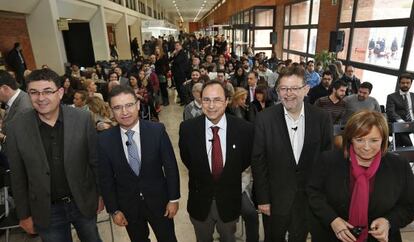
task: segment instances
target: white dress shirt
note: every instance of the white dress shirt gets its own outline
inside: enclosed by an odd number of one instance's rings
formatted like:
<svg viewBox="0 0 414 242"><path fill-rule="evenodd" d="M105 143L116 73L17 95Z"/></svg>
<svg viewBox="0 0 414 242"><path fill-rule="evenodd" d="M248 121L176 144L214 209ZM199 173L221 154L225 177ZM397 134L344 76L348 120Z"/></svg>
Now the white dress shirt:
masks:
<svg viewBox="0 0 414 242"><path fill-rule="evenodd" d="M138 121L135 126L130 129L134 131L133 139L135 142L136 143L138 152L139 159L142 163L141 156L141 151L140 134L140 130L139 121ZM128 136L126 134L127 130L121 127L120 128L121 135L123 148L124 150L125 156L128 162L129 165L130 163L128 153L128 149L126 144L128 140Z"/></svg>
<svg viewBox="0 0 414 242"><path fill-rule="evenodd" d="M227 122L226 115L224 114L221 119L216 125L206 118L205 119L205 127L206 145L206 149L209 163L210 171L212 170L212 147L213 133L211 127L219 127L218 136L219 134L221 147L223 158L223 167L224 167L226 160L226 140Z"/></svg>
<svg viewBox="0 0 414 242"><path fill-rule="evenodd" d="M297 164L298 164L303 147L305 134L305 121L304 108L304 104L302 104L302 107L300 115L298 119L294 120L289 114L285 108L284 109L285 119L288 131L291 144L295 159L296 163Z"/></svg>

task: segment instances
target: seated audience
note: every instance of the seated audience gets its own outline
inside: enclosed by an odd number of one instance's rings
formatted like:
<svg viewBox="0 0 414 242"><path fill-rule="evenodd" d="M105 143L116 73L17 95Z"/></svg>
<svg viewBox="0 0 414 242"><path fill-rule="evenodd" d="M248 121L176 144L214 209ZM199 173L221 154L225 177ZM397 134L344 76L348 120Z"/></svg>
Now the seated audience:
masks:
<svg viewBox="0 0 414 242"><path fill-rule="evenodd" d="M77 90L74 94L73 103L74 104L70 106L86 111L90 110L89 109L87 103L88 94L86 91L82 90Z"/></svg>
<svg viewBox="0 0 414 242"><path fill-rule="evenodd" d="M97 131L102 131L108 129L113 126L117 124L116 123L112 121L112 115L110 107L103 100L98 97L94 96L95 97L89 97L87 103L89 110L92 114L93 120L96 126Z"/></svg>
<svg viewBox="0 0 414 242"><path fill-rule="evenodd" d="M343 122L345 123L351 115L360 110L364 109L374 111L381 112L380 107L378 102L374 97L370 97L371 92L373 87L371 83L367 82L363 82L360 86L357 94L355 94L345 97L344 100L346 109L346 113L345 113Z"/></svg>
<svg viewBox="0 0 414 242"><path fill-rule="evenodd" d="M247 90L241 87L236 87L235 90L234 94L232 98L229 102L226 112L242 119L247 120L248 118L248 105L246 105L247 94L248 96Z"/></svg>
<svg viewBox="0 0 414 242"><path fill-rule="evenodd" d="M330 87L333 79L332 74L330 71L325 71L322 76L322 80L321 80L320 84L310 89L309 93L308 94L309 99L309 103L314 104L315 101L321 97L324 97L329 95L330 93Z"/></svg>
<svg viewBox="0 0 414 242"><path fill-rule="evenodd" d="M322 109L327 112L331 115L331 119L333 124L341 124L343 116L344 116L346 110L345 103L343 100L346 94L346 90L347 86L343 81L337 81L332 84L331 93L329 96L322 97L317 100L314 104L316 106Z"/></svg>
<svg viewBox="0 0 414 242"><path fill-rule="evenodd" d="M103 97L102 94L97 92L97 86L93 80L91 79L86 79L83 83L85 89L88 93L88 97L97 97L102 99L103 101Z"/></svg>
<svg viewBox="0 0 414 242"><path fill-rule="evenodd" d="M70 77L66 76L62 76L62 84L61 84L64 89L64 93L61 101L62 103L68 105L72 105L75 91L72 87L71 84Z"/></svg>

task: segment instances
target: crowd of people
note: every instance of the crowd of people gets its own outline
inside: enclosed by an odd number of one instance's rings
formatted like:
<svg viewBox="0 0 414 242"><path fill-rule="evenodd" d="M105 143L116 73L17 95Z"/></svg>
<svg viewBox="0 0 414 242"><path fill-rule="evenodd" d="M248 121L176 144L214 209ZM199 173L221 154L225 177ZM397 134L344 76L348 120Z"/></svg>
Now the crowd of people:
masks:
<svg viewBox="0 0 414 242"><path fill-rule="evenodd" d="M388 96L385 110L370 94L374 86L355 77L353 66L336 61L325 67L311 60L306 61L279 60L275 52L268 58L264 52L253 53L250 49L240 57L231 52L224 36L216 35L213 42L209 36L180 35L179 40L154 37L144 43L142 57L135 39L131 44L133 60L99 62L93 67L84 69L73 62L65 75L60 76L45 65L36 70L27 71L19 78L12 72L0 71L0 100L4 106L0 139L2 144L1 163L10 173L17 214L22 228L29 234L39 234L43 241L71 241L70 224L74 225L81 241L101 241L96 225L96 214L106 208L116 225L125 226L131 241L148 241L150 223L158 241L169 242L177 241L174 229L174 217L179 209L180 177L171 141L158 115L164 106L170 105L172 90L176 90L176 102L183 107L183 121L179 129L179 145L181 159L188 171L188 212L198 242L211 242L215 227L222 242L235 242L236 221L242 216L245 222L247 242L259 242L259 212L263 219L265 241L305 241L310 232L314 241L401 241L400 229L414 220L414 177L408 162L388 151L389 122L413 122L414 94L409 92L413 79L409 73L399 75L398 82L400 90ZM402 133L394 141L399 146L412 146L410 133ZM334 125L344 126L339 142L333 135Z"/></svg>

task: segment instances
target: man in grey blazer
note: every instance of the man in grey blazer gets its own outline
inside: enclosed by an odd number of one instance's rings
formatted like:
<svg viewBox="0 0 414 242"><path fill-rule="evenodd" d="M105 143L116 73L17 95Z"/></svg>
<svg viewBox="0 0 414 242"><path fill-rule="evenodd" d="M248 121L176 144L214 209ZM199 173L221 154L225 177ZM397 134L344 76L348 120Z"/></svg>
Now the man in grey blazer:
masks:
<svg viewBox="0 0 414 242"><path fill-rule="evenodd" d="M0 132L0 142L4 139L5 135L3 130L5 130L8 123L18 114L28 110L32 109L32 105L29 97L27 93L19 89L18 88L16 80L6 71L0 69L0 102L5 103L5 112L2 121L2 132Z"/></svg>
<svg viewBox="0 0 414 242"><path fill-rule="evenodd" d="M59 77L55 72L49 69L41 69L32 71L27 80L27 88L34 110L20 114L9 126L7 135L6 146L7 155L10 161L12 187L16 205L16 211L22 228L29 234L38 233L44 242L61 241L72 241L71 234L71 224L74 226L81 241L94 242L101 241L96 224L96 213L103 209L103 205L98 206L97 178L96 133L90 114L70 107L59 105L64 92L60 84Z"/></svg>

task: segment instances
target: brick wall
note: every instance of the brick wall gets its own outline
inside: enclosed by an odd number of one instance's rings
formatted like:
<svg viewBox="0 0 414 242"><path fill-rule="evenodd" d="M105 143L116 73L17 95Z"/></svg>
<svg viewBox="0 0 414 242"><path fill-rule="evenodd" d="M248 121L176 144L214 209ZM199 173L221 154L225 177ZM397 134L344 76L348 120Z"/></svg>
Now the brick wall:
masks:
<svg viewBox="0 0 414 242"><path fill-rule="evenodd" d="M28 69L35 69L36 65L27 28L26 21L24 15L4 14L0 14L0 51L4 57L14 47L14 43L19 41L22 46L23 53Z"/></svg>

